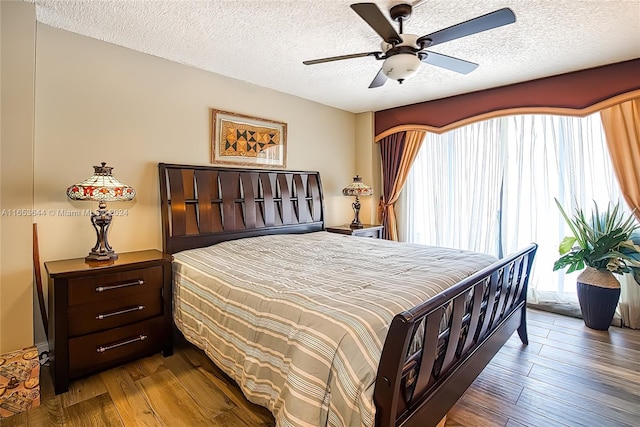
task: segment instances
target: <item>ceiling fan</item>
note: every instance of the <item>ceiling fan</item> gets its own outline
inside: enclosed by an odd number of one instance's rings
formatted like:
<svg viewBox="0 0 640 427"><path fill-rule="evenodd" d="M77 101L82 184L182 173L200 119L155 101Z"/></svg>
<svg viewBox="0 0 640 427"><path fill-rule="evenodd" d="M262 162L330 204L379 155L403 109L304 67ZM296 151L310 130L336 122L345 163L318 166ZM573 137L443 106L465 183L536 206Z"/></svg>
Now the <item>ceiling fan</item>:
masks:
<svg viewBox="0 0 640 427"><path fill-rule="evenodd" d="M392 20L399 23L399 32L396 31L375 3L357 3L350 6L366 23L382 37L381 51L358 53L313 60L303 61L304 65L311 65L340 60L371 56L378 60L384 60L382 67L368 88L381 87L389 78L401 83L415 74L423 62L463 74L467 74L477 68L478 64L426 50L436 45L515 22L515 15L511 9L504 8L420 37L413 34L403 34L403 23L411 16L413 7L408 4L399 4L392 7L389 12Z"/></svg>

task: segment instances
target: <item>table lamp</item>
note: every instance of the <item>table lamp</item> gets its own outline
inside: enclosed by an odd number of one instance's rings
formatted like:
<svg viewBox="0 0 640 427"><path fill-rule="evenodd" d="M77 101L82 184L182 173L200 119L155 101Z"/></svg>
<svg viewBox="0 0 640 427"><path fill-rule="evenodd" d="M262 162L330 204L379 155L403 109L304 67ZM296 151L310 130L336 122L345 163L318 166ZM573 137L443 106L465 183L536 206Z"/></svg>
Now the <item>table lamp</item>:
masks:
<svg viewBox="0 0 640 427"><path fill-rule="evenodd" d="M108 167L105 162L101 162L101 166L94 166L94 174L85 180L77 184L70 186L67 190L67 195L71 200L94 201L99 201L98 209L91 212L91 221L96 232L97 238L96 244L91 250L85 260L90 261L104 261L117 259L118 256L110 245L107 236L112 218L112 213L106 209L106 201L129 201L133 199L136 193L133 188L120 182L112 176L112 167Z"/></svg>
<svg viewBox="0 0 640 427"><path fill-rule="evenodd" d="M359 211L361 206L359 200L359 196L369 196L373 194L372 188L366 184L362 183L362 177L357 175L353 178L353 182L346 187L342 190L342 194L346 196L355 196L355 201L352 205L354 212L354 218L351 224L351 228L362 228L363 226L359 218Z"/></svg>

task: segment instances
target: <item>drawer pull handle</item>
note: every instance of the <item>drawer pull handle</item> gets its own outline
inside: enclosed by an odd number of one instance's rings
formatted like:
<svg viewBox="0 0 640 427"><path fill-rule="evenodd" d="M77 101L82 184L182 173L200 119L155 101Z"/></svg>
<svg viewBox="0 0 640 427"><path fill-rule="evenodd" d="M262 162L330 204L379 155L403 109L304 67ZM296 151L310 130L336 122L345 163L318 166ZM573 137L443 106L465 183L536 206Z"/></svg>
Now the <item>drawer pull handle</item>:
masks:
<svg viewBox="0 0 640 427"><path fill-rule="evenodd" d="M144 284L144 280L139 279L132 282L129 282L121 284L108 286L100 286L95 288L96 292L101 292L127 287L133 286L140 285Z"/></svg>
<svg viewBox="0 0 640 427"><path fill-rule="evenodd" d="M96 318L97 320L101 320L109 317L128 313L145 309L145 305L139 305L137 306L122 310L109 313L101 314L97 315Z"/></svg>
<svg viewBox="0 0 640 427"><path fill-rule="evenodd" d="M141 334L137 337L107 346L101 346L97 348L97 352L99 353L103 353L109 350L126 345L134 343L140 341L142 341L148 338L146 335Z"/></svg>

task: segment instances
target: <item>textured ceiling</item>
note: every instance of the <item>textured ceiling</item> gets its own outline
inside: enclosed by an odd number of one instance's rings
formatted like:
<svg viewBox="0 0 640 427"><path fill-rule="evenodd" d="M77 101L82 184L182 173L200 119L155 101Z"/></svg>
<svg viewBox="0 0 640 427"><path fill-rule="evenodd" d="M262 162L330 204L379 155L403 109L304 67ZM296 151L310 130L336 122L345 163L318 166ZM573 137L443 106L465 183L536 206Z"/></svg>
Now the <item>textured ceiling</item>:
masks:
<svg viewBox="0 0 640 427"><path fill-rule="evenodd" d="M401 85L391 79L382 87L369 90L368 86L383 63L370 57L306 66L301 61L339 55L380 50L380 37L348 6L355 1L346 0L234 1L224 0L190 1L131 0L127 1L77 0L26 0L36 4L37 18L39 22L153 55L353 112L374 111L543 77L640 57L640 0L429 0L408 2L417 6L404 28L405 33L424 35L504 7L512 8L516 16L516 23L435 46L433 51L481 64L474 72L464 75L423 63L418 74ZM403 1L375 1L386 16L390 7Z"/></svg>

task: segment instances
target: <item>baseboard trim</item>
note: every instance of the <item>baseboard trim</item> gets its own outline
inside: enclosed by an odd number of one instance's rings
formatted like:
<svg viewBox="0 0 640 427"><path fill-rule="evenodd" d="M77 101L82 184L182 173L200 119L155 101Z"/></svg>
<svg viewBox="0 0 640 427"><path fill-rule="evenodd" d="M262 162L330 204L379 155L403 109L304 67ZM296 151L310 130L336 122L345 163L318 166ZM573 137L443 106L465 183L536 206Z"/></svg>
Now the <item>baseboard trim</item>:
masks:
<svg viewBox="0 0 640 427"><path fill-rule="evenodd" d="M34 344L36 346L39 356L39 360L41 365L42 365L48 362L49 356L49 350L48 341L38 343Z"/></svg>

